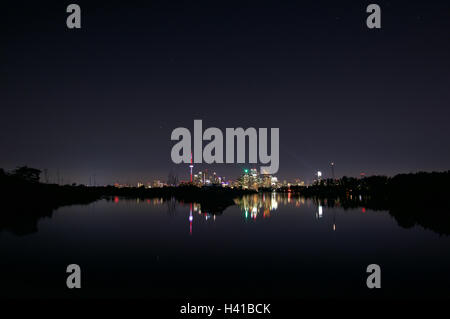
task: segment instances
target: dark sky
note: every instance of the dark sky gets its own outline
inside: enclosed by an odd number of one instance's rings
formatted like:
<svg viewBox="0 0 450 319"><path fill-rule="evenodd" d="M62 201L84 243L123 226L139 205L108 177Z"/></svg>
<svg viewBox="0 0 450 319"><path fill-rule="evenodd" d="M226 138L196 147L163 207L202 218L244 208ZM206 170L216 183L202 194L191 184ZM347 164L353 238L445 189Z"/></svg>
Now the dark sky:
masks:
<svg viewBox="0 0 450 319"><path fill-rule="evenodd" d="M0 167L11 169L18 165L46 168L54 181L58 169L65 181L85 183L95 174L98 183L149 181L156 178L165 179L171 169L182 178L187 178L188 167L171 163L171 130L180 126L192 129L194 119L202 119L205 127L280 127L280 179L311 179L319 168L329 177L329 162L336 162L336 175L383 174L450 169L450 1L318 1L264 2L194 1L178 2L168 1L106 1L60 1L53 3L45 1L1 3L0 92L1 125L0 130ZM82 8L82 30L69 30L66 26L66 5L77 2ZM366 27L366 5L375 2L382 8L382 30L371 30ZM243 165L210 166L221 175L237 177Z"/></svg>

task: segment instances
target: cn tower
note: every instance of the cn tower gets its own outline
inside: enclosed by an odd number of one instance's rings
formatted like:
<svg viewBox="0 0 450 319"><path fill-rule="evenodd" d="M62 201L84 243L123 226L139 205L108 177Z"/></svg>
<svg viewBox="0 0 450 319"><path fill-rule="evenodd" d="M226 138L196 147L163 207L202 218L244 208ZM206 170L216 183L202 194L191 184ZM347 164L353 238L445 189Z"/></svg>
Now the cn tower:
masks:
<svg viewBox="0 0 450 319"><path fill-rule="evenodd" d="M189 168L190 166L190 181L192 184L193 180L193 166L194 168L193 164L192 155L192 151L191 153L191 162Z"/></svg>

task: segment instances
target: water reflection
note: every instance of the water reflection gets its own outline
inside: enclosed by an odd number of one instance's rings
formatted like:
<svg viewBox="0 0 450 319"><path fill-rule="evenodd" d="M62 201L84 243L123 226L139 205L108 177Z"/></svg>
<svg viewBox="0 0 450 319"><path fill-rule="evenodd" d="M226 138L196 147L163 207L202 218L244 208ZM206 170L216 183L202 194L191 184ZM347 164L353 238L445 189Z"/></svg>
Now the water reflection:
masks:
<svg viewBox="0 0 450 319"><path fill-rule="evenodd" d="M189 217L190 231L190 235L192 235L192 223L193 219L192 210L192 205L193 205L191 202L190 207Z"/></svg>
<svg viewBox="0 0 450 319"><path fill-rule="evenodd" d="M450 214L446 212L435 213L419 208L413 208L406 206L387 207L382 203L375 202L368 198L349 195L343 198L305 198L289 192L283 193L268 192L266 193L258 193L237 198L229 204L225 205L221 203L216 205L214 201L208 203L208 206L202 206L199 202L184 203L172 198L141 198L127 199L116 196L105 198L107 202L117 205L134 202L138 205L165 206L168 216L175 216L179 213L185 215L189 225L189 234L192 235L195 222L194 219L209 221L214 221L222 214L228 214L228 206L235 204L241 212L244 220L270 219L281 206L289 206L301 209L304 205L313 212L313 218L321 222L328 214L333 220L331 228L335 232L337 228L336 209L350 210L365 215L367 211L387 211L402 228L410 228L419 225L438 233L446 235L450 234ZM6 231L22 237L39 231L39 220L45 217L53 218L55 208L37 207L23 211L19 211L14 207L7 207L3 209L4 213L0 215L0 232Z"/></svg>
<svg viewBox="0 0 450 319"><path fill-rule="evenodd" d="M317 220L318 219L323 217L323 207L319 204L316 216Z"/></svg>
<svg viewBox="0 0 450 319"><path fill-rule="evenodd" d="M235 203L240 209L243 213L245 219L255 219L259 216L263 218L270 218L272 212L278 209L278 203L282 201L282 197L281 194L271 193L259 193L257 194L244 196L241 198L235 199Z"/></svg>
<svg viewBox="0 0 450 319"><path fill-rule="evenodd" d="M447 271L450 261L447 253L450 237L439 236L420 227L406 230L400 227L386 211L374 211L366 201L353 208L338 200L306 199L290 193L260 193L237 198L232 206L228 206L219 214L212 207L193 202L181 202L171 198L133 199L114 197L84 206L63 207L54 212L51 218L42 219L36 224L35 235L22 237L1 234L0 251L2 258L0 296L65 296L70 293L60 281L61 266L75 260L90 270L90 286L82 292L93 297L106 296L173 297L175 291L181 295L194 297L225 296L247 297L252 296L268 297L281 295L287 297L342 296L341 287L346 287L345 297L367 292L360 276L376 255L376 261L391 270L390 290L382 290L397 295L405 293L418 296L448 291ZM419 277L430 279L417 285L414 280ZM109 278L120 278L111 282Z"/></svg>
<svg viewBox="0 0 450 319"><path fill-rule="evenodd" d="M266 218L270 218L272 213L276 211L281 206L294 206L298 208L304 206L308 203L304 197L294 196L290 193L277 193L274 192L270 193L261 193L252 195L244 196L241 198L235 199L235 202L242 212L245 219L256 219L259 217ZM324 207L327 203L326 199L323 204L320 200L313 203L316 205L315 214L315 218L320 221L324 216ZM336 210L332 210L333 217L332 230L336 232ZM363 208L361 212L365 213L365 208ZM336 206L340 206L338 202Z"/></svg>

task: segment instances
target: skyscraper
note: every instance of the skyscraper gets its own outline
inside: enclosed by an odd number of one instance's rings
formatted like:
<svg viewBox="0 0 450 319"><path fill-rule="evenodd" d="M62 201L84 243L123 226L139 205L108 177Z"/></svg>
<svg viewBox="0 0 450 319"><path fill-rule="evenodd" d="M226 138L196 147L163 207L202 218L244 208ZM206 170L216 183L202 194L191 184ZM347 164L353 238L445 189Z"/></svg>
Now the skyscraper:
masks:
<svg viewBox="0 0 450 319"><path fill-rule="evenodd" d="M332 178L334 181L335 177L334 166L334 162L331 162L330 165L331 166Z"/></svg>
<svg viewBox="0 0 450 319"><path fill-rule="evenodd" d="M192 184L193 180L193 169L194 165L193 167L192 152L191 155L191 160L189 168L190 166L190 181Z"/></svg>

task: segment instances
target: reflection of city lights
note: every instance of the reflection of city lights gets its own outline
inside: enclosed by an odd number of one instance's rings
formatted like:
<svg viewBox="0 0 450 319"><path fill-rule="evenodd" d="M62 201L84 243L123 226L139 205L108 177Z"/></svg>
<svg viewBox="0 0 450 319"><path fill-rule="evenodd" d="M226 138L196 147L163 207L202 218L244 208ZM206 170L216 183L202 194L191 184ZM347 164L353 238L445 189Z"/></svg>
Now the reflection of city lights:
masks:
<svg viewBox="0 0 450 319"><path fill-rule="evenodd" d="M333 231L337 230L336 229L336 225L334 223L333 225Z"/></svg>
<svg viewBox="0 0 450 319"><path fill-rule="evenodd" d="M119 202L119 197L115 196L114 198L114 202L117 203Z"/></svg>
<svg viewBox="0 0 450 319"><path fill-rule="evenodd" d="M272 192L271 196L267 196L267 194L259 194L244 196L240 199L236 199L235 202L239 207L244 214L244 218L249 218L256 219L259 213L259 212L263 212L264 217L269 217L271 211L278 209L279 194L273 193Z"/></svg>
<svg viewBox="0 0 450 319"><path fill-rule="evenodd" d="M319 205L318 208L318 218L322 218L323 216L323 209L321 205Z"/></svg>
<svg viewBox="0 0 450 319"><path fill-rule="evenodd" d="M193 214L192 216L193 206L191 202L190 205L190 211L189 215L190 229L190 235L192 235L192 228Z"/></svg>
<svg viewBox="0 0 450 319"><path fill-rule="evenodd" d="M271 210L275 210L278 209L278 201L277 203L276 199L272 199L271 202Z"/></svg>

